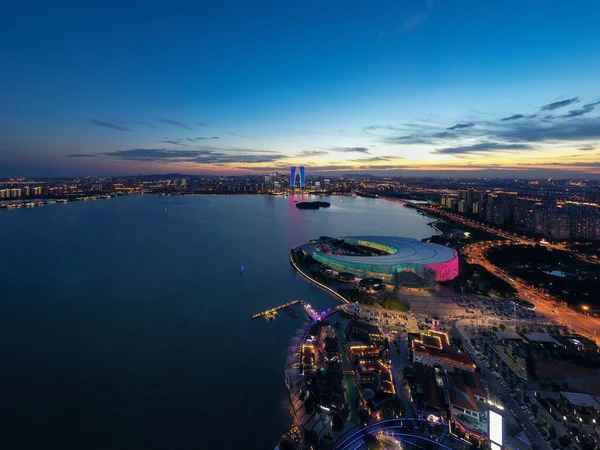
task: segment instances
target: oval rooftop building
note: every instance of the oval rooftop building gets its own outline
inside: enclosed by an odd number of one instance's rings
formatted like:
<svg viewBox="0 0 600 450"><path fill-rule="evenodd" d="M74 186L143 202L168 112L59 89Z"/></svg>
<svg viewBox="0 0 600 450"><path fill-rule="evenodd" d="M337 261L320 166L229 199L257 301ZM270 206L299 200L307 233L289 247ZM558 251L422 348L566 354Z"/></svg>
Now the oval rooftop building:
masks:
<svg viewBox="0 0 600 450"><path fill-rule="evenodd" d="M315 260L339 272L349 272L359 277L371 277L378 278L398 286L435 286L436 282L450 280L458 276L458 256L455 250L438 244L428 243L409 238L389 236L354 236L335 238L322 236L312 246L312 255Z"/></svg>

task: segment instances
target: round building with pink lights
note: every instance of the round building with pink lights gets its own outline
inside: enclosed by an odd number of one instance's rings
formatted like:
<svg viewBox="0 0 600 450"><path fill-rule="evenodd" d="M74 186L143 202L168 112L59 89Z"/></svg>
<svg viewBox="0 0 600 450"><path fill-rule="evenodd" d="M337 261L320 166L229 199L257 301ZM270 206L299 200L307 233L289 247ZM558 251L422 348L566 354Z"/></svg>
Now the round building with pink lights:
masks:
<svg viewBox="0 0 600 450"><path fill-rule="evenodd" d="M340 238L322 237L316 241L312 241L310 247L303 249L317 261L339 272L349 272L359 277L368 277L379 278L388 283L392 283L396 286L416 287L421 286L433 287L438 282L454 279L459 273L458 255L455 250L438 244L428 243L409 238L386 236L352 236Z"/></svg>

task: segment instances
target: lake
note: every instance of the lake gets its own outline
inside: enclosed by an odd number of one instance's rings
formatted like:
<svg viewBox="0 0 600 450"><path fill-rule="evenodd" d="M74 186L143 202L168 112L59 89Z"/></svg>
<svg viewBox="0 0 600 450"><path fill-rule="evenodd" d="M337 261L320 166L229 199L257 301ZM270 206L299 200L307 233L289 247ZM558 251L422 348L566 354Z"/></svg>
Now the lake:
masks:
<svg viewBox="0 0 600 450"><path fill-rule="evenodd" d="M426 224L431 221L414 210L373 198L325 197L332 207L318 210L298 210L292 197L226 196L173 197L138 195L14 210L0 210L0 393L0 448L23 449L139 449L274 448L282 431L290 422L283 372L290 340L305 317L294 319L283 313L275 321L249 320L252 314L301 297L320 310L338 304L337 300L296 273L289 262L289 248L322 235L397 235L420 239L436 233ZM296 200L317 200L314 196Z"/></svg>

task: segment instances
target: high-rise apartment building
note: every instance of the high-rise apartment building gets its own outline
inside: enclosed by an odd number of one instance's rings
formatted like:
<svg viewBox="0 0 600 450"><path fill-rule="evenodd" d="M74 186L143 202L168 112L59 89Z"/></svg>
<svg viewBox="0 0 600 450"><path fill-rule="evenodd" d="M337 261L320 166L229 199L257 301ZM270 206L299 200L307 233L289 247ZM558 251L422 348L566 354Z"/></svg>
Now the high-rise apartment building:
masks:
<svg viewBox="0 0 600 450"><path fill-rule="evenodd" d="M297 167L295 166L291 166L290 169L290 188L291 190L295 190L296 184L296 171Z"/></svg>
<svg viewBox="0 0 600 450"><path fill-rule="evenodd" d="M303 166L299 166L300 182L300 187L303 191L305 188L305 167Z"/></svg>

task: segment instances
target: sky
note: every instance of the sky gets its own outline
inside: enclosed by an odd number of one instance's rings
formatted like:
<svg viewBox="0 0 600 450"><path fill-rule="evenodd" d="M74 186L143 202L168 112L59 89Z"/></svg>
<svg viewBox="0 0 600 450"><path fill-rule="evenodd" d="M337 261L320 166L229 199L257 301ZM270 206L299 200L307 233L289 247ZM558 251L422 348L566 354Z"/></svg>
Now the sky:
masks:
<svg viewBox="0 0 600 450"><path fill-rule="evenodd" d="M194 174L258 174L285 170L291 165L306 165L308 174L370 173L377 175L600 179L600 2L596 0L400 0L159 1L55 1L10 2L1 7L0 46L0 176L69 176L177 173Z"/></svg>

